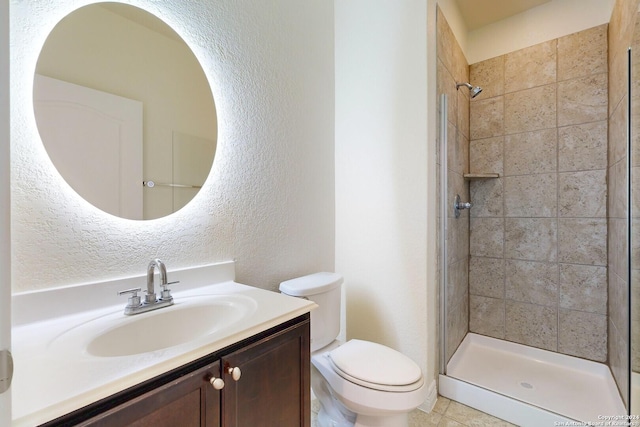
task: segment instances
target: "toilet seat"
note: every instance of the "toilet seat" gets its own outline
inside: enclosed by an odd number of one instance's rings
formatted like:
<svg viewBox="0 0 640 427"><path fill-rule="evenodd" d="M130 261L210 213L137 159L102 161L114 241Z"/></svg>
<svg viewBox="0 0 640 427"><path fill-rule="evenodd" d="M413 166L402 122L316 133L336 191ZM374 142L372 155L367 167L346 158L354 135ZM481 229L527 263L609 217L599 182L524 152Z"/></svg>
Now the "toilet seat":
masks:
<svg viewBox="0 0 640 427"><path fill-rule="evenodd" d="M408 392L420 388L424 382L421 370L411 359L399 352L383 345L371 342L354 339L329 352L328 358L334 371L341 377L348 381L370 389L393 392Z"/></svg>

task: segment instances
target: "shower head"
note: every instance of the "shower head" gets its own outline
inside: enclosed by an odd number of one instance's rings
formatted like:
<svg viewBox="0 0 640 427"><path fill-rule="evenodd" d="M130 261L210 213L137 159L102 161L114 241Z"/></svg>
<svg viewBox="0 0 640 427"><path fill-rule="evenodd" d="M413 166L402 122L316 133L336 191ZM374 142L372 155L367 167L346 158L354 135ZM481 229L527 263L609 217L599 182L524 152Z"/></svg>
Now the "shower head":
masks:
<svg viewBox="0 0 640 427"><path fill-rule="evenodd" d="M475 98L482 90L482 88L478 86L473 86L469 83L457 83L456 85L456 89L459 89L460 86L464 86L468 88L470 92L471 98Z"/></svg>

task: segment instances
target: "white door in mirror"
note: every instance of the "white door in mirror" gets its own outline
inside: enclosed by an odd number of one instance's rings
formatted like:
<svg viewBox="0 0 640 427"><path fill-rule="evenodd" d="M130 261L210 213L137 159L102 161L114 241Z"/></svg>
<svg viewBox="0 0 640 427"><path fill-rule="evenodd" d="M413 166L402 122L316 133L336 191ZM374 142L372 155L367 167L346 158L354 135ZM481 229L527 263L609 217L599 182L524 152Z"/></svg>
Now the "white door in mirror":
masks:
<svg viewBox="0 0 640 427"><path fill-rule="evenodd" d="M142 147L143 123L143 106L141 102L40 75L36 75L34 86L34 107L38 122L38 129L46 145L47 153L66 182L82 197L96 207L110 214L131 219L143 219L142 179L143 158ZM114 181L119 185L113 186Z"/></svg>

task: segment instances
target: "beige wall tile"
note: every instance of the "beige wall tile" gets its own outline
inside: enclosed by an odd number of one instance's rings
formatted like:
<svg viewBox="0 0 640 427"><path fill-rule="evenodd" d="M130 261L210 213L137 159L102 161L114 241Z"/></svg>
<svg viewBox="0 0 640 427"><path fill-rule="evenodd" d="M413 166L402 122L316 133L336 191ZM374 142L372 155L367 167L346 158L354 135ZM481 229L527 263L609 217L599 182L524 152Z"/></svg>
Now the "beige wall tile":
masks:
<svg viewBox="0 0 640 427"><path fill-rule="evenodd" d="M445 67L453 77L455 79L462 77L454 75L456 71L454 66L455 58L451 53L455 48L457 42L453 33L444 16L439 8L437 8L436 24L437 28L437 33L438 35L436 39L437 49L437 57L441 59Z"/></svg>
<svg viewBox="0 0 640 427"><path fill-rule="evenodd" d="M628 341L618 333L618 330L614 324L609 319L608 338L608 350L609 358L608 363L621 395L626 400L629 386L628 379L629 361L627 348L628 344Z"/></svg>
<svg viewBox="0 0 640 427"><path fill-rule="evenodd" d="M627 220L623 218L608 218L608 244L609 258L608 265L610 272L622 277L626 277L629 265L627 254L628 239L627 230ZM632 236L632 244L636 243L635 242L634 236ZM632 254L632 263L634 260L634 254ZM610 289L613 284L610 283Z"/></svg>
<svg viewBox="0 0 640 427"><path fill-rule="evenodd" d="M504 135L504 100L502 96L498 96L484 100L479 100L473 103L474 107L470 112L470 128L471 140L474 140Z"/></svg>
<svg viewBox="0 0 640 427"><path fill-rule="evenodd" d="M570 219L558 219L558 258L560 262L569 263L597 265L605 266L607 263L607 228L606 219L587 219L574 218Z"/></svg>
<svg viewBox="0 0 640 427"><path fill-rule="evenodd" d="M511 341L553 351L557 351L557 329L558 319L557 308L514 302L506 304L506 317L505 338Z"/></svg>
<svg viewBox="0 0 640 427"><path fill-rule="evenodd" d="M606 197L607 191L606 174L606 170L597 170L577 172L568 172L558 174L558 195L559 199L558 214L561 217L594 217L605 218L607 201Z"/></svg>
<svg viewBox="0 0 640 427"><path fill-rule="evenodd" d="M504 56L498 56L498 57L490 59L474 64L470 65L470 83L475 86L479 86L483 88L482 94L470 102L475 102L480 99L485 99L490 98L504 94L505 77L504 64Z"/></svg>
<svg viewBox="0 0 640 427"><path fill-rule="evenodd" d="M620 50L616 54L613 60L609 60L608 79L608 107L609 115L619 106L622 99L626 94L627 90L628 75L627 54L625 50ZM613 57L613 52L609 51L610 57Z"/></svg>
<svg viewBox="0 0 640 427"><path fill-rule="evenodd" d="M504 234L504 218L470 218L470 255L475 256L479 256L499 258L503 258Z"/></svg>
<svg viewBox="0 0 640 427"><path fill-rule="evenodd" d="M557 261L557 220L554 218L505 218L504 246L506 255L511 258L539 261Z"/></svg>
<svg viewBox="0 0 640 427"><path fill-rule="evenodd" d="M504 274L504 259L500 258L488 258L471 256L469 266L469 293L472 295L503 299L505 295Z"/></svg>
<svg viewBox="0 0 640 427"><path fill-rule="evenodd" d="M526 132L543 129L556 128L556 83L547 85L534 88L511 93L507 93L504 97L504 128L505 134L510 134ZM472 130L474 124L472 119ZM478 104L474 102L474 106Z"/></svg>
<svg viewBox="0 0 640 427"><path fill-rule="evenodd" d="M609 98L610 112L617 106L623 95L626 91L627 73L626 58L628 46L630 46L634 27L634 22L637 10L638 0L627 0L623 1L616 1L609 25L608 38L609 74Z"/></svg>
<svg viewBox="0 0 640 427"><path fill-rule="evenodd" d="M462 217L458 219L449 219L449 225L447 228L447 243L448 247L447 254L448 260L447 262L449 265L453 263L466 258L469 254L469 223L468 219Z"/></svg>
<svg viewBox="0 0 640 427"><path fill-rule="evenodd" d="M447 94L447 118L450 123L455 124L457 123L457 114L458 110L457 105L457 92L455 86L455 81L452 76L446 68L441 58L439 58L437 62L437 73L438 109L440 106L440 94Z"/></svg>
<svg viewBox="0 0 640 427"><path fill-rule="evenodd" d="M626 158L623 158L611 167L609 169L608 196L608 216L614 218L627 218L628 198L628 190L627 167Z"/></svg>
<svg viewBox="0 0 640 427"><path fill-rule="evenodd" d="M505 175L516 175L537 174L557 171L557 130L555 128L515 134L505 136L504 151L504 171Z"/></svg>
<svg viewBox="0 0 640 427"><path fill-rule="evenodd" d="M586 77L578 78L565 81L558 83L558 116L557 118L558 126L564 126L604 120L606 120L608 115L608 87L607 74L603 73Z"/></svg>
<svg viewBox="0 0 640 427"><path fill-rule="evenodd" d="M446 325L447 329L446 346L447 360L449 360L467 333L469 324L469 298L465 298L457 305L450 309L447 313Z"/></svg>
<svg viewBox="0 0 640 427"><path fill-rule="evenodd" d="M631 210L631 215L635 217L640 217L640 167L634 165L631 169L631 192L630 196Z"/></svg>
<svg viewBox="0 0 640 427"><path fill-rule="evenodd" d="M553 40L542 43L510 53L505 55L505 93L508 93L545 85L556 82L556 50L557 40Z"/></svg>
<svg viewBox="0 0 640 427"><path fill-rule="evenodd" d="M503 177L496 179L491 179L475 180L470 182L470 196L473 206L470 212L471 217L504 217L503 206Z"/></svg>
<svg viewBox="0 0 640 427"><path fill-rule="evenodd" d="M447 279L448 279L446 297L447 309L452 310L461 304L462 299L468 298L469 267L468 259L462 259L449 265Z"/></svg>
<svg viewBox="0 0 640 427"><path fill-rule="evenodd" d="M461 88L463 89L457 91L457 96L458 100L457 103L458 111L457 116L458 124L457 126L459 130L465 137L468 140L470 136L469 100L469 94L466 88Z"/></svg>
<svg viewBox="0 0 640 427"><path fill-rule="evenodd" d="M568 264L560 264L560 284L559 288L560 294L560 307L594 313L603 314L607 314L607 271L606 267L600 266L592 266Z"/></svg>
<svg viewBox="0 0 640 427"><path fill-rule="evenodd" d="M632 349L631 354L631 359L632 369L636 372L640 372L640 338L635 332L631 338L631 345ZM631 288L630 297L632 301L640 301L640 270L634 269L631 272ZM640 304L635 303L631 305L631 311L630 315L631 321L631 330L636 331L640 330Z"/></svg>
<svg viewBox="0 0 640 427"><path fill-rule="evenodd" d="M603 315L570 310L560 310L559 319L558 344L558 350L563 353L604 363L607 359L607 317Z"/></svg>
<svg viewBox="0 0 640 427"><path fill-rule="evenodd" d="M631 255L630 259L631 263L631 268L635 271L640 269L640 233L632 232L630 241L631 247ZM632 230L640 230L640 218L634 217L631 220L631 226ZM617 220L623 222L627 220L625 220ZM611 225L608 227L611 228Z"/></svg>
<svg viewBox="0 0 640 427"><path fill-rule="evenodd" d="M609 147L608 151L609 157L609 166L610 166L618 162L625 157L626 153L628 133L627 123L628 119L628 109L626 105L626 95L625 95L620 105L614 110L609 122L608 136L609 140Z"/></svg>
<svg viewBox="0 0 640 427"><path fill-rule="evenodd" d="M557 305L558 297L558 263L548 263L513 260L507 259L505 265L505 280L506 298L512 300L540 305L553 306Z"/></svg>
<svg viewBox="0 0 640 427"><path fill-rule="evenodd" d="M504 177L504 191L505 217L556 217L557 213L557 174L537 174L535 175L509 176Z"/></svg>
<svg viewBox="0 0 640 427"><path fill-rule="evenodd" d="M606 73L607 71L608 48L607 37L607 23L596 27L575 33L558 39L558 81L566 80L578 77L582 77L593 74Z"/></svg>
<svg viewBox="0 0 640 427"><path fill-rule="evenodd" d="M504 137L497 137L470 141L470 154L469 167L471 173L494 173L503 174L503 159Z"/></svg>
<svg viewBox="0 0 640 427"><path fill-rule="evenodd" d="M558 129L558 171L571 171L601 169L605 169L607 165L607 134L608 130L607 121L589 123L565 127Z"/></svg>
<svg viewBox="0 0 640 427"><path fill-rule="evenodd" d="M460 174L462 174L466 172L468 165L468 158L466 158L464 144L466 143L466 139L464 138L453 124L449 121L448 125L447 136L447 149L448 165L450 169Z"/></svg>
<svg viewBox="0 0 640 427"><path fill-rule="evenodd" d="M629 335L628 325L632 315L627 310L622 310L621 307L627 307L629 303L629 287L626 281L626 275L624 279L616 275L609 273L609 300L608 304L609 310L609 318L616 326L620 333L622 338L628 341Z"/></svg>
<svg viewBox="0 0 640 427"><path fill-rule="evenodd" d="M632 84L631 91L631 101L630 120L634 123L640 123L640 64L632 66L632 76L631 80ZM640 132L631 132L631 152L632 164L635 166L640 164ZM636 51L634 57L637 57L640 63L640 52ZM640 39L640 21L639 19L638 38ZM639 47L640 45L640 40L637 41Z"/></svg>
<svg viewBox="0 0 640 427"><path fill-rule="evenodd" d="M473 295L470 295L470 307L469 330L472 332L497 338L504 338L505 325L504 308L505 304L504 300Z"/></svg>

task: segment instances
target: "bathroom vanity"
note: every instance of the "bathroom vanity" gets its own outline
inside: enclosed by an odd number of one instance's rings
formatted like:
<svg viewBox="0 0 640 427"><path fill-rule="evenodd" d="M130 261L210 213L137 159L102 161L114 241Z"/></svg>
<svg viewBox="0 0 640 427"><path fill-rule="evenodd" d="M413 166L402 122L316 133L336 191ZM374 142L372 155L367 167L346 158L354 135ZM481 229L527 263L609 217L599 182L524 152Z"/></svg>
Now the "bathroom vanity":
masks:
<svg viewBox="0 0 640 427"><path fill-rule="evenodd" d="M77 425L90 426L152 426L156 427L193 426L289 426L294 427L310 425L309 334L309 315L307 314L186 365L43 425L48 427Z"/></svg>
<svg viewBox="0 0 640 427"><path fill-rule="evenodd" d="M233 282L233 262L214 265L168 273L171 280L181 280L175 289L173 306L133 316L125 316L122 311L127 300L117 298L117 292L143 280L143 276L109 282L14 296L14 354L16 368L13 385L13 426L176 426L310 426L310 345L309 312L316 306L312 302ZM98 301L106 302L108 306L98 306ZM35 305L43 310L32 310Z"/></svg>

